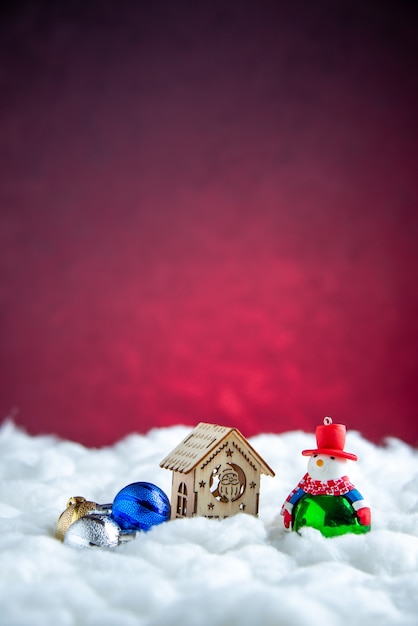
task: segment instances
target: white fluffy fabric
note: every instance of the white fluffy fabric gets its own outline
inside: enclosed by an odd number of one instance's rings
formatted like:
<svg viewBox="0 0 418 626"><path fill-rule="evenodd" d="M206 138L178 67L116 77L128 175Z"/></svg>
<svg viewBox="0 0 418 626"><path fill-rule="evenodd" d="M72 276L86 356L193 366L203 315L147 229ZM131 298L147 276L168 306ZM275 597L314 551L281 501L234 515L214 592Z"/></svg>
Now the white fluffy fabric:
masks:
<svg viewBox="0 0 418 626"><path fill-rule="evenodd" d="M7 421L0 430L0 591L1 597L0 624L7 626L166 626L170 624L185 626L247 626L347 625L351 624L416 626L418 622L418 452L404 443L391 438L380 448L353 431L348 433L346 449L359 455L359 463L350 463L349 476L370 503L373 515L373 530L365 535L349 535L328 539L309 527L300 534L285 532L279 512L282 502L305 472L307 459L300 452L314 444L314 435L300 432L260 435L249 440L276 473L276 478L262 477L259 519L243 514L221 521L197 518L167 522L114 549L77 550L59 542L54 536L55 524L69 497L80 495L100 503L111 502L118 491L131 482L148 481L158 485L170 496L171 472L159 468L159 463L192 429L178 426L126 437L112 447L92 449L53 437L31 437Z"/></svg>

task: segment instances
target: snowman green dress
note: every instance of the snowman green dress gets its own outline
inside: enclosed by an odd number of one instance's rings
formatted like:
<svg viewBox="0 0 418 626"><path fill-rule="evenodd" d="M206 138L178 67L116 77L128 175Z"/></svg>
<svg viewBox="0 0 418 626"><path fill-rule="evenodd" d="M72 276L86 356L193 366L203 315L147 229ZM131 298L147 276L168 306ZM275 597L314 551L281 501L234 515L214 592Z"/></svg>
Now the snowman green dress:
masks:
<svg viewBox="0 0 418 626"><path fill-rule="evenodd" d="M350 481L346 474L346 468L347 460L357 460L356 456L343 450L345 441L345 426L340 424L332 424L331 418L325 418L323 426L319 426L316 430L318 448L314 450L306 450L301 453L310 456L307 473L289 495L283 505L281 513L284 517L284 524L287 529L298 531L305 526L309 526L319 530L326 538L347 533L363 534L371 529L371 516L370 509L360 493Z"/></svg>

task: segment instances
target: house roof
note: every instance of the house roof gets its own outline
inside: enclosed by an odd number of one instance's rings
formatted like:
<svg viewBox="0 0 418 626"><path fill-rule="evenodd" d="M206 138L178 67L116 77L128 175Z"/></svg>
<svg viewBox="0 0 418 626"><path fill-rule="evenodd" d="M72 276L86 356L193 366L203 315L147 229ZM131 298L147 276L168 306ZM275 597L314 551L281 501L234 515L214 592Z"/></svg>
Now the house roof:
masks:
<svg viewBox="0 0 418 626"><path fill-rule="evenodd" d="M194 429L176 448L161 461L160 466L163 468L187 474L208 457L227 438L234 433L246 448L246 450L259 464L261 468L261 473L272 476L274 476L274 472L254 449L240 432L235 428L225 427L213 424L201 422Z"/></svg>

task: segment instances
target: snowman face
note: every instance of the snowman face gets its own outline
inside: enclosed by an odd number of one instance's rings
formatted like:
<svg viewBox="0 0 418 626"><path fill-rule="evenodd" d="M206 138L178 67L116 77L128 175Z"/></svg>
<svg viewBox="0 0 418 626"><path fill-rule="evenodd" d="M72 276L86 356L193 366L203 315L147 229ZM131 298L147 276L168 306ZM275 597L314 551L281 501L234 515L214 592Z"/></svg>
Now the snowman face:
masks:
<svg viewBox="0 0 418 626"><path fill-rule="evenodd" d="M346 475L346 468L347 460L323 454L315 454L310 457L308 464L308 473L313 480L319 480L324 482L328 480L334 480Z"/></svg>

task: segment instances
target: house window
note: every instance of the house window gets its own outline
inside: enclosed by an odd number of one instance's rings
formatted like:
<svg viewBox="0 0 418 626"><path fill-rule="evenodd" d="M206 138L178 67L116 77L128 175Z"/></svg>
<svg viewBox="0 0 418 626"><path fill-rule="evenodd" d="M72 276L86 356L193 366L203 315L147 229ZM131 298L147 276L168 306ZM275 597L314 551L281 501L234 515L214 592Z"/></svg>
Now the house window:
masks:
<svg viewBox="0 0 418 626"><path fill-rule="evenodd" d="M176 517L185 517L187 514L187 488L185 483L181 482L179 485L177 495L177 504Z"/></svg>

